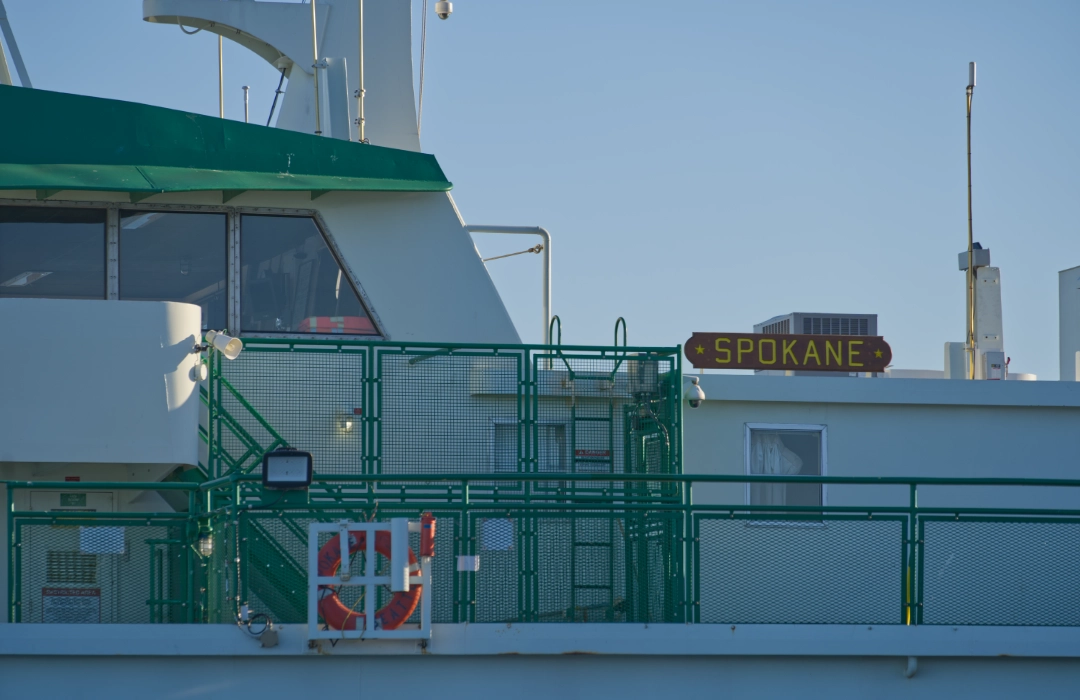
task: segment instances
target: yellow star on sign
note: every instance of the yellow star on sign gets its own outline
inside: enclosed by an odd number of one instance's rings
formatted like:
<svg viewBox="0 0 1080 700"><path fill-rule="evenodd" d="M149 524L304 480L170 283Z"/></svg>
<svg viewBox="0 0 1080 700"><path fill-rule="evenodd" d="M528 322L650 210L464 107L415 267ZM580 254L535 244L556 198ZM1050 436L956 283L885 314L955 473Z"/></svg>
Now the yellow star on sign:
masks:
<svg viewBox="0 0 1080 700"><path fill-rule="evenodd" d="M704 354L704 350L705 350L703 346L699 344L696 348L696 353L699 354Z"/></svg>
<svg viewBox="0 0 1080 700"><path fill-rule="evenodd" d="M874 351L874 354L876 358L882 358L883 356L883 351L879 349Z"/></svg>

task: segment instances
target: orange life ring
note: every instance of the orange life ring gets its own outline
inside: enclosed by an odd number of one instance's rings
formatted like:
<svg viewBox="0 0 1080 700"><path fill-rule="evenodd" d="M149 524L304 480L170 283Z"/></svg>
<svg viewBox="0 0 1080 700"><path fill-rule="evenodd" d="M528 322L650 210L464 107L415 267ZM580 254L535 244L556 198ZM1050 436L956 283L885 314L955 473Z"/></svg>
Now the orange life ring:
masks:
<svg viewBox="0 0 1080 700"><path fill-rule="evenodd" d="M332 585L319 586L318 612L329 627L338 630L357 630L357 621L365 618L364 613L351 610L340 601L337 591ZM377 611L375 615L375 629L393 630L402 625L414 612L420 599L422 586L418 584L411 584L408 592L396 592L387 605ZM334 576L341 565L340 536L335 535L319 550L317 571L319 576ZM377 531L375 539L375 551L388 559L391 555L391 537L388 531ZM366 531L349 531L349 554L366 549ZM418 575L419 564L410 546L408 552L410 576Z"/></svg>

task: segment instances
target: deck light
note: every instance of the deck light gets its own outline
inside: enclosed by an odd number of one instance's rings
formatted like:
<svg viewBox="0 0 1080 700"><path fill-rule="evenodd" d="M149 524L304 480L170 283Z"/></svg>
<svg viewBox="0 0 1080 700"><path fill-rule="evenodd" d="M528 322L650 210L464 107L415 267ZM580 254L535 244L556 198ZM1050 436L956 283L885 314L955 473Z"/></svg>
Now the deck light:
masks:
<svg viewBox="0 0 1080 700"><path fill-rule="evenodd" d="M214 539L208 531L199 534L199 556L206 558L214 553Z"/></svg>
<svg viewBox="0 0 1080 700"><path fill-rule="evenodd" d="M302 490L308 488L312 480L312 455L308 452L301 451L286 447L269 452L264 455L262 469L262 481L264 489L273 490Z"/></svg>
<svg viewBox="0 0 1080 700"><path fill-rule="evenodd" d="M218 350L229 360L236 359L243 348L242 340L227 335L222 332L210 330L206 332L206 340L209 345Z"/></svg>

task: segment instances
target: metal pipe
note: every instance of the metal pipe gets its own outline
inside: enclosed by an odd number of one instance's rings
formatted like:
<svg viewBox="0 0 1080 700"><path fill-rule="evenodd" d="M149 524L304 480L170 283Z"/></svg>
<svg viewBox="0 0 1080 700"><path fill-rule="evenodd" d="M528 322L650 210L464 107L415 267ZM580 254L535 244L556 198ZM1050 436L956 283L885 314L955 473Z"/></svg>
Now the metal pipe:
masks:
<svg viewBox="0 0 1080 700"><path fill-rule="evenodd" d="M315 135L322 135L319 94L319 77L317 33L316 6L315 0L311 0L312 29L313 45L313 66L314 87L315 105L314 109L315 115Z"/></svg>
<svg viewBox="0 0 1080 700"><path fill-rule="evenodd" d="M218 52L219 74L219 118L224 118L224 102L223 79L223 40L221 34L218 37Z"/></svg>
<svg viewBox="0 0 1080 700"><path fill-rule="evenodd" d="M364 42L363 19L363 0L358 0L359 22L359 36L358 88L356 95L358 106L357 116L358 138L360 143L367 143L365 128L365 104L364 69Z"/></svg>
<svg viewBox="0 0 1080 700"><path fill-rule="evenodd" d="M244 95L244 119L245 123L249 123L249 91L250 87L246 85L242 87Z"/></svg>
<svg viewBox="0 0 1080 700"><path fill-rule="evenodd" d="M15 68L20 80L22 87L32 88L32 84L27 73L22 57L9 22L7 16L2 0L0 0L0 29L11 53L11 59L14 64ZM0 48L0 56L4 52ZM9 80L8 84L10 84L10 75Z"/></svg>
<svg viewBox="0 0 1080 700"><path fill-rule="evenodd" d="M543 241L542 305L543 324L542 343L549 346L551 342L549 329L551 313L551 238L548 231L542 227L477 225L464 227L471 233L480 233L537 235L541 237Z"/></svg>
<svg viewBox="0 0 1080 700"><path fill-rule="evenodd" d="M967 178L968 182L967 195L968 217L968 264L966 278L967 282L968 340L968 379L975 379L975 293L973 255L972 191L971 142L971 115L973 91L975 84L975 76L976 66L975 62L969 62L969 83L966 89L967 121Z"/></svg>

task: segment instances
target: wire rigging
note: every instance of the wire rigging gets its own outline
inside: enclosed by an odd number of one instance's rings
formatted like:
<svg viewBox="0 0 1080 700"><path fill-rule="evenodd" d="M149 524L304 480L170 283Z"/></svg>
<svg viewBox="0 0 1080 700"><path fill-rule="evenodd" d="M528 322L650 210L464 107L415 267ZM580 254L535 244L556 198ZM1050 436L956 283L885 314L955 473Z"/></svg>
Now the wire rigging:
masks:
<svg viewBox="0 0 1080 700"><path fill-rule="evenodd" d="M274 98L267 121L266 126L270 127L271 122L279 97L283 92L281 88L285 79L286 69L282 67L278 85L275 93Z"/></svg>
<svg viewBox="0 0 1080 700"><path fill-rule="evenodd" d="M486 262L523 254L532 253L538 254L542 252L544 248L543 244L537 244L537 245L525 250L507 254L482 259L482 262Z"/></svg>
<svg viewBox="0 0 1080 700"><path fill-rule="evenodd" d="M423 0L421 42L420 73L417 122L418 140L421 132L424 83L426 43L426 28L428 9L428 0Z"/></svg>

